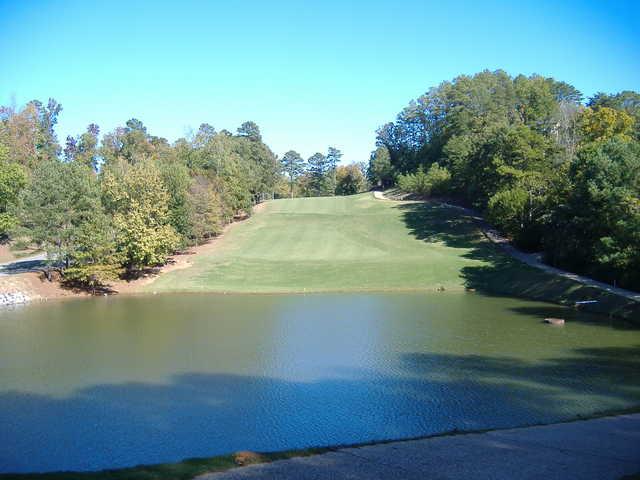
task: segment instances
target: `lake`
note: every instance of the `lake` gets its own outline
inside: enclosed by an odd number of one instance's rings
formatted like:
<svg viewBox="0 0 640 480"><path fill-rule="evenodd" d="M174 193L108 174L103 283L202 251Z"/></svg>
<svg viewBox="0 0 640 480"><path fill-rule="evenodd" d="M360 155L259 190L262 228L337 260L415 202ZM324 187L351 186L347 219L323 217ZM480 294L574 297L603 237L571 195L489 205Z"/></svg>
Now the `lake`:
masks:
<svg viewBox="0 0 640 480"><path fill-rule="evenodd" d="M222 454L240 450L267 451L413 437L450 431L510 427L552 421L640 405L640 328L544 303L466 293L420 293L283 295L165 295L97 298L36 304L0 311L0 472L104 469ZM540 322L547 316L567 318L565 327L550 326Z"/></svg>

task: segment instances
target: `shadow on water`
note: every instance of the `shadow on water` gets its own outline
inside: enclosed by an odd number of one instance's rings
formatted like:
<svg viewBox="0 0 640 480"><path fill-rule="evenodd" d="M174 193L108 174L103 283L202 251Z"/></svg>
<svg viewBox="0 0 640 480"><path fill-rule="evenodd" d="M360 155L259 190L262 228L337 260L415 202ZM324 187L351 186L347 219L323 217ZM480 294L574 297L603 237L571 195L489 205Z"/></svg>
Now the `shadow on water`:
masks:
<svg viewBox="0 0 640 480"><path fill-rule="evenodd" d="M67 397L60 398L22 392L0 393L0 471L92 470L180 460L187 457L216 455L245 449L266 451L412 437L449 431L509 427L563 420L604 410L635 407L640 403L640 350L639 346L631 348L597 348L577 350L567 357L531 363L513 358L440 354L403 354L398 359L398 374L372 377L371 372L356 370L338 373L335 378L305 382L263 377L220 374L188 373L180 374L161 384L139 383L105 384L82 389Z"/></svg>
<svg viewBox="0 0 640 480"><path fill-rule="evenodd" d="M607 321L606 317L601 316L599 322L596 317L585 315L573 315L572 320L593 324L604 325L624 329L640 329L640 302L626 299L597 288L581 284L569 279L550 274L524 264L512 258L497 246L487 241L478 229L485 226L482 220L456 208L428 202L419 202L396 205L402 213L403 220L414 237L429 243L439 242L449 247L468 250L461 256L469 259L481 261L484 265L472 265L461 268L460 275L466 287L490 296L512 296L552 302L570 306L580 301L596 299L597 303L583 307L584 310L625 319L630 322Z"/></svg>

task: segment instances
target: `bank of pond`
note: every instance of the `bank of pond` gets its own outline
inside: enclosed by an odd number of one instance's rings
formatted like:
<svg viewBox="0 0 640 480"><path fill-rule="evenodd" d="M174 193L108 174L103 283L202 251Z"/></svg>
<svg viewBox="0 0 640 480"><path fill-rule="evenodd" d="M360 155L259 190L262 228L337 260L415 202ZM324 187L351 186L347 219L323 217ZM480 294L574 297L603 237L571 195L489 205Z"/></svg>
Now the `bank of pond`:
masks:
<svg viewBox="0 0 640 480"><path fill-rule="evenodd" d="M640 406L640 326L552 304L466 292L290 295L239 295L175 294L96 298L34 304L0 310L0 472L92 471L228 454L239 450L276 451L425 436L444 432L510 427L567 420L604 411L622 410ZM563 318L564 326L544 324L544 318Z"/></svg>

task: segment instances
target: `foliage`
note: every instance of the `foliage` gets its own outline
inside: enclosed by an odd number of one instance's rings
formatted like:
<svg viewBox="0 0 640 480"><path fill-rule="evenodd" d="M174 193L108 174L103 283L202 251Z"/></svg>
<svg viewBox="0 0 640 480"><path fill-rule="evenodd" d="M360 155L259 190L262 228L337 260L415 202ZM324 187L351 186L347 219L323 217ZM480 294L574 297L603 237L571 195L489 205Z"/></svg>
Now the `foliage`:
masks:
<svg viewBox="0 0 640 480"><path fill-rule="evenodd" d="M336 194L337 181L336 172L339 163L342 156L342 154L340 150L334 147L329 147L326 157L326 173L325 171L326 179L326 189L329 194Z"/></svg>
<svg viewBox="0 0 640 480"><path fill-rule="evenodd" d="M20 110L10 107L0 107L0 142L8 148L8 162L20 164L31 169L36 167L39 162L56 158L60 150L54 128L57 122L57 117L63 107L54 100L50 98L46 108L40 101L32 101L28 103Z"/></svg>
<svg viewBox="0 0 640 480"><path fill-rule="evenodd" d="M305 165L304 160L299 153L293 150L286 152L281 160L282 170L289 177L290 195L292 199L294 195L294 188L296 181L305 170Z"/></svg>
<svg viewBox="0 0 640 480"><path fill-rule="evenodd" d="M624 285L635 286L640 284L640 174L640 145L636 142L626 142L617 137L604 142L588 145L580 151L570 167L568 175L571 186L563 203L553 212L545 238L548 260L555 264L600 277Z"/></svg>
<svg viewBox="0 0 640 480"><path fill-rule="evenodd" d="M306 192L308 196L324 196L332 194L330 181L327 177L329 170L329 164L326 156L320 153L316 153L307 160L308 167L307 171L308 179L307 190Z"/></svg>
<svg viewBox="0 0 640 480"><path fill-rule="evenodd" d="M192 230L193 226L191 222L191 208L188 193L191 183L191 177L188 168L182 163L172 160L166 160L158 163L158 166L163 183L169 195L168 208L169 223L179 235L183 243L194 235Z"/></svg>
<svg viewBox="0 0 640 480"><path fill-rule="evenodd" d="M30 184L21 192L17 212L21 222L19 232L41 247L47 254L49 260L67 267L78 261L84 261L85 250L93 244L91 236L104 234L102 230L106 224L101 218L103 211L100 199L100 186L93 172L85 166L75 163L63 163L57 160L42 162L33 172Z"/></svg>
<svg viewBox="0 0 640 480"><path fill-rule="evenodd" d="M629 152L638 150L640 109L640 94L628 91L613 95L598 93L583 106L580 92L566 83L536 75L511 77L502 71L484 71L473 76L464 75L431 89L401 111L395 122L385 124L377 132L377 149L370 162L369 175L373 182L380 182L388 160L390 172L384 172L387 179L396 176L400 188L422 196L431 194L426 172L433 165L441 165L451 173L446 193L460 202L478 208L521 247L531 250L544 250L546 256L555 264L634 288L640 288L633 259L637 257L635 211L638 197ZM625 164L629 174L623 177L615 165Z"/></svg>
<svg viewBox="0 0 640 480"><path fill-rule="evenodd" d="M192 238L197 244L208 238L212 237L220 233L222 229L223 221L221 213L221 202L219 196L216 192L212 183L206 177L198 176L193 179L189 188L188 194L189 206L189 219L191 226L191 232Z"/></svg>
<svg viewBox="0 0 640 480"><path fill-rule="evenodd" d="M509 235L522 247L529 249L534 249L539 246L542 235L541 226L543 222L542 216L545 212L548 190L549 186L544 176L540 175L535 172L529 172L519 176L515 183L511 186L501 189L490 198L487 207L487 216L492 223Z"/></svg>
<svg viewBox="0 0 640 480"><path fill-rule="evenodd" d="M8 150L4 145L0 144L0 237L6 236L12 228L17 225L18 219L13 210L18 198L19 193L25 186L27 182L27 174L23 166L14 162L8 162Z"/></svg>
<svg viewBox="0 0 640 480"><path fill-rule="evenodd" d="M123 271L121 264L123 259L121 254L116 249L116 233L109 217L101 211L95 214L78 229L78 234L75 240L76 246L73 262L64 270L64 281L69 285L79 287L89 288L94 292L99 288L118 278Z"/></svg>
<svg viewBox="0 0 640 480"><path fill-rule="evenodd" d="M67 136L66 145L64 151L64 156L67 161L77 161L95 170L98 170L98 143L99 127L95 124L90 124L87 128L86 132L77 137Z"/></svg>
<svg viewBox="0 0 640 480"><path fill-rule="evenodd" d="M634 118L622 110L617 110L607 107L601 107L596 109L586 108L581 116L581 129L584 140L588 142L606 141L617 136L624 140L631 140L631 136L634 124Z"/></svg>
<svg viewBox="0 0 640 480"><path fill-rule="evenodd" d="M606 107L625 112L634 119L634 136L635 140L640 140L640 93L629 91L623 91L613 95L600 92L589 99L588 106L595 109L602 107Z"/></svg>
<svg viewBox="0 0 640 480"><path fill-rule="evenodd" d="M103 201L107 211L112 217L116 232L116 249L123 254L125 268L133 270L164 263L167 257L178 246L179 240L178 234L170 223L170 214L169 209L170 195L162 180L161 172L152 162L140 160L132 165L122 162L110 166L103 174L102 188Z"/></svg>
<svg viewBox="0 0 640 480"><path fill-rule="evenodd" d="M234 135L225 129L219 132L208 123L202 123L196 133L171 144L164 138L151 135L142 121L133 118L99 138L100 128L93 123L79 136L68 136L63 150L58 143L55 128L62 106L52 98L46 104L35 100L20 108L0 107L0 236L12 232L22 241L35 243L46 250L52 264L63 271L66 283L94 289L125 271L132 271L163 263L176 248L203 241L219 233L225 224L240 216L250 215L253 204L273 196L282 184L281 164L271 150L263 143L258 125L250 121L243 123Z"/></svg>
<svg viewBox="0 0 640 480"><path fill-rule="evenodd" d="M397 180L399 188L404 192L413 194L419 197L427 197L431 195L440 195L447 192L451 177L451 175L447 169L435 163L430 166L429 170L425 173L420 165L415 173L404 174L400 174Z"/></svg>
<svg viewBox="0 0 640 480"><path fill-rule="evenodd" d="M262 141L260 130L257 124L251 121L247 121L242 124L238 129L238 136L245 137L253 141L260 142Z"/></svg>
<svg viewBox="0 0 640 480"><path fill-rule="evenodd" d="M367 171L367 176L370 183L382 189L390 187L394 182L394 171L390 159L389 149L385 146L379 146L371 155Z"/></svg>
<svg viewBox="0 0 640 480"><path fill-rule="evenodd" d="M336 186L335 191L336 195L353 195L365 191L367 187L367 181L360 167L356 163L344 166L342 165L337 167L336 172Z"/></svg>

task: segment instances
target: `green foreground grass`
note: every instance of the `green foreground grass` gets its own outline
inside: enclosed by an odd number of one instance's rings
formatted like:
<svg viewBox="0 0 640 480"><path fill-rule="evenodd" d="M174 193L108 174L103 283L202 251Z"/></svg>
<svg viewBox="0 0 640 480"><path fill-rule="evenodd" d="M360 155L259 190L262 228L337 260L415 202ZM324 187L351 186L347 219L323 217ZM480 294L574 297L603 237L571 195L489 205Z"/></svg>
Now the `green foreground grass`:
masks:
<svg viewBox="0 0 640 480"><path fill-rule="evenodd" d="M517 296L570 305L579 300L598 299L598 304L589 308L604 313L630 319L640 318L640 304L572 280L551 275L513 259L485 238L476 221L460 210L435 203L376 200L371 193L344 197L282 199L268 202L262 210L249 219L231 228L208 254L194 257L192 267L166 273L144 288L148 291L163 292L307 293L336 291L453 290L472 289L488 294Z"/></svg>

